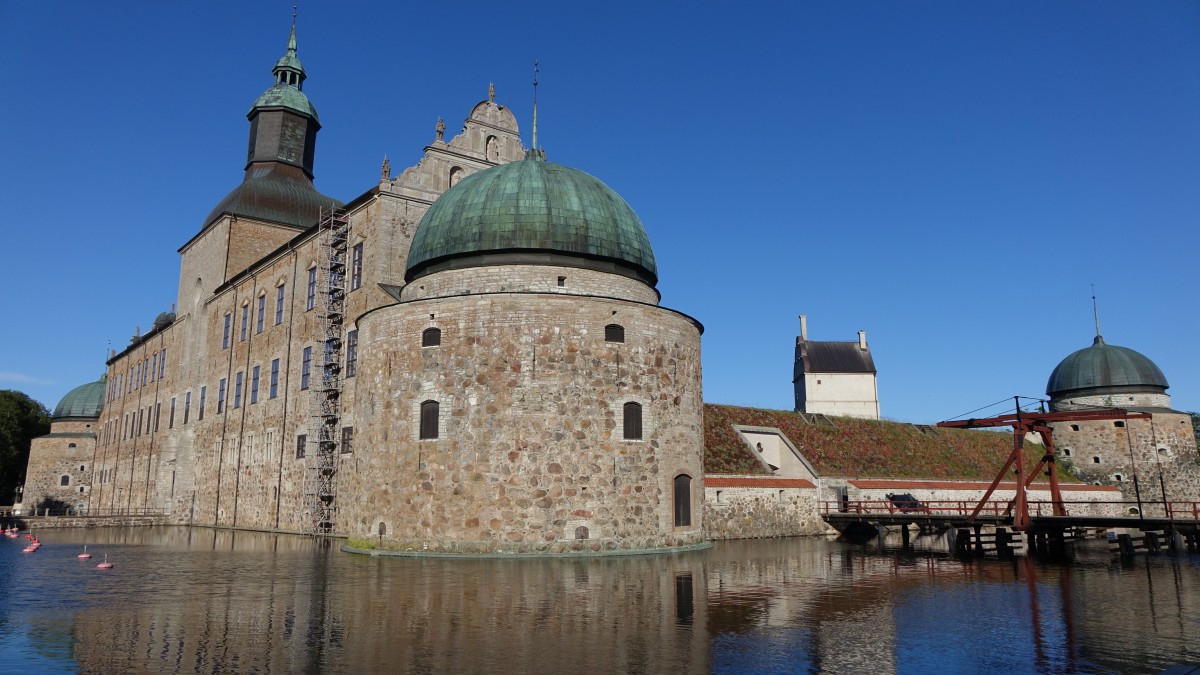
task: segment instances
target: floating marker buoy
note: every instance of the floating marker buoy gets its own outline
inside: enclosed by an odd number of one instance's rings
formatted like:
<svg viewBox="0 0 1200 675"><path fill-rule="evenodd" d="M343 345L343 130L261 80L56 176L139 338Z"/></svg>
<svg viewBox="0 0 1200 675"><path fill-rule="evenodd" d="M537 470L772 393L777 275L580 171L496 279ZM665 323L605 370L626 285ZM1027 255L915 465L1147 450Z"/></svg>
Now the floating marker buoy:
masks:
<svg viewBox="0 0 1200 675"><path fill-rule="evenodd" d="M107 553L103 562L97 565L97 569L112 569L114 564L107 562Z"/></svg>
<svg viewBox="0 0 1200 675"><path fill-rule="evenodd" d="M34 547L30 546L23 549L24 554L25 553L31 553L36 551L37 549Z"/></svg>
<svg viewBox="0 0 1200 675"><path fill-rule="evenodd" d="M76 557L83 559L89 559L93 556L87 552L87 547L88 546L84 545L83 552Z"/></svg>

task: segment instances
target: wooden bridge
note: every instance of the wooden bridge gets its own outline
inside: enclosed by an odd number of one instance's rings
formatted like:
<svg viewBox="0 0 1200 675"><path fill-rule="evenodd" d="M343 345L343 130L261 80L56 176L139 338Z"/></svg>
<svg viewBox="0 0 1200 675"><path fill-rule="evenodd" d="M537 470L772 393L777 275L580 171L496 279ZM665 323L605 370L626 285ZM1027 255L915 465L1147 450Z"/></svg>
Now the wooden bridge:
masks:
<svg viewBox="0 0 1200 675"><path fill-rule="evenodd" d="M1042 501L1027 501L1028 523L1022 523L1013 516L1013 502L886 500L841 500L820 502L820 516L842 534L871 534L886 526L900 526L906 544L909 536L908 526L915 525L926 531L952 529L958 533L958 552L982 553L986 549L1002 553L1022 547L1014 544L1022 532L1027 536L1030 550L1054 556L1062 552L1072 533L1085 529L1124 529L1163 534L1132 538L1136 541L1147 541L1150 549L1160 539L1174 549L1177 534L1189 551L1200 550L1200 501L1176 502L1082 502L1065 504L1072 507L1102 508L1131 515L1070 515L1062 502ZM1132 552L1132 544L1126 545L1122 539L1122 552ZM1147 508L1160 511L1161 515L1144 515Z"/></svg>

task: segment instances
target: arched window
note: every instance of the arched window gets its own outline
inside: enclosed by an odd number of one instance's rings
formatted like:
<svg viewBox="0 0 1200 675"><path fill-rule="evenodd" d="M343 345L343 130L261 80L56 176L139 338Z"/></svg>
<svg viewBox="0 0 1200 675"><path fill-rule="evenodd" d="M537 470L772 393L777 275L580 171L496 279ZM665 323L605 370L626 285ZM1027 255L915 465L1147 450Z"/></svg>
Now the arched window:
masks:
<svg viewBox="0 0 1200 675"><path fill-rule="evenodd" d="M633 402L626 402L623 407L623 438L627 440L638 440L642 439L642 407L639 403Z"/></svg>
<svg viewBox="0 0 1200 675"><path fill-rule="evenodd" d="M674 478L674 525L678 527L691 526L691 477L685 474L680 474Z"/></svg>
<svg viewBox="0 0 1200 675"><path fill-rule="evenodd" d="M441 332L439 328L426 328L422 334L422 341L421 346L424 347L440 346Z"/></svg>
<svg viewBox="0 0 1200 675"><path fill-rule="evenodd" d="M450 187L455 186L464 176L464 170L460 167L455 166L450 170L449 177L449 183Z"/></svg>
<svg viewBox="0 0 1200 675"><path fill-rule="evenodd" d="M438 438L439 404L438 401L428 400L421 403L420 418L419 438L423 440L432 440Z"/></svg>
<svg viewBox="0 0 1200 675"><path fill-rule="evenodd" d="M78 447L76 443L69 443L68 446L69 449Z"/></svg>
<svg viewBox="0 0 1200 675"><path fill-rule="evenodd" d="M623 326L616 324L610 324L605 327L605 341L608 342L624 343L625 339L624 330Z"/></svg>
<svg viewBox="0 0 1200 675"><path fill-rule="evenodd" d="M60 486L68 486L70 483L70 479L69 475L62 475L60 479Z"/></svg>
<svg viewBox="0 0 1200 675"><path fill-rule="evenodd" d="M486 141L485 148L485 154L487 161L495 163L499 161L498 152L498 144L496 136L489 136Z"/></svg>

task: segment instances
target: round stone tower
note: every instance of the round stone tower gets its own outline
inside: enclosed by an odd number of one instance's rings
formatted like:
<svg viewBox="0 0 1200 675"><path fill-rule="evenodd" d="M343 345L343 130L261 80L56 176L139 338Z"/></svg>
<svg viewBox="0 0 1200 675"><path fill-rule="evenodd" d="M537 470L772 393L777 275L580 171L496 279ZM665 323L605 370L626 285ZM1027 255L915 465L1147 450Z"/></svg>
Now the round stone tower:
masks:
<svg viewBox="0 0 1200 675"><path fill-rule="evenodd" d="M1152 417L1093 421L1060 422L1052 425L1061 454L1072 463L1077 474L1091 483L1118 486L1127 502L1141 501L1142 505L1131 504L1130 509L1140 509L1148 515L1162 515L1162 500L1194 499L1200 486L1200 474L1196 460L1196 445L1190 415L1172 410L1166 377L1154 362L1135 350L1108 344L1097 334L1092 345L1071 354L1061 361L1048 378L1046 391L1054 411L1091 410L1102 408L1118 408Z"/></svg>
<svg viewBox="0 0 1200 675"><path fill-rule="evenodd" d="M394 546L430 551L544 553L650 550L701 543L702 413L699 322L658 305L657 268L645 229L632 209L610 188L586 173L547 161L533 150L523 160L484 170L463 179L432 204L414 235L399 303L370 312L359 320L357 418L374 420L355 441L359 470L339 482L340 517L353 535L382 539Z"/></svg>

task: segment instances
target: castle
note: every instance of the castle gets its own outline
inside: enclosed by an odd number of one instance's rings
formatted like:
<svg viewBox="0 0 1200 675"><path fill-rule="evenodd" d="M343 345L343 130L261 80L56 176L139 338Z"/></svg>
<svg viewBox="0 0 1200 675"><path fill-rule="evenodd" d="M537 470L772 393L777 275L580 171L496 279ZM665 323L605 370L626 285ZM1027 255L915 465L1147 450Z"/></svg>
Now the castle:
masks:
<svg viewBox="0 0 1200 675"><path fill-rule="evenodd" d="M285 53L273 67L274 83L252 104L245 175L182 246L177 302L107 362L103 378L70 391L55 409L52 432L33 442L23 495L27 510L48 499L90 514L160 514L174 523L366 537L393 548L470 553L555 553L678 549L718 537L769 536L821 531L819 500L880 497L890 489L942 500L983 491L973 485L947 486L946 479L977 479L1009 451L1001 435L942 431L880 421L874 363L863 332L855 342L809 342L804 322L797 342L794 378L797 414L705 405L701 399L701 323L659 304L657 264L646 231L634 210L602 182L583 172L548 161L535 140L524 148L514 115L489 91L448 141L441 121L418 163L394 176L386 159L378 183L346 204L320 193L313 183L319 115L305 94L294 26ZM1196 449L1187 414L1171 411L1165 378L1148 358L1098 341L1065 359L1047 387L1054 407L1115 406L1153 413L1151 419L1063 424L1055 438L1099 500L1115 492L1152 502L1155 484L1170 499L1194 499L1198 491ZM888 449L880 439L904 444L908 465L880 475ZM922 451L932 457L971 455L971 462L920 463ZM865 418L836 426L825 414ZM831 433L848 446L837 460ZM913 474L911 468L935 466L944 473ZM857 478L908 479L903 486Z"/></svg>
<svg viewBox="0 0 1200 675"><path fill-rule="evenodd" d="M662 548L701 543L702 414L699 322L659 305L655 259L644 227L632 209L604 183L581 171L547 161L543 151L523 148L513 112L495 101L494 89L469 112L460 133L447 140L441 122L418 164L392 177L386 161L379 183L346 204L319 193L312 184L319 117L305 94L294 26L285 53L273 68L275 83L252 104L245 179L217 204L182 248L177 306L108 360L105 378L70 392L55 412L55 430L34 443L26 487L26 502L48 497L98 513L167 512L175 522L300 532L325 531L438 550L532 552Z"/></svg>

